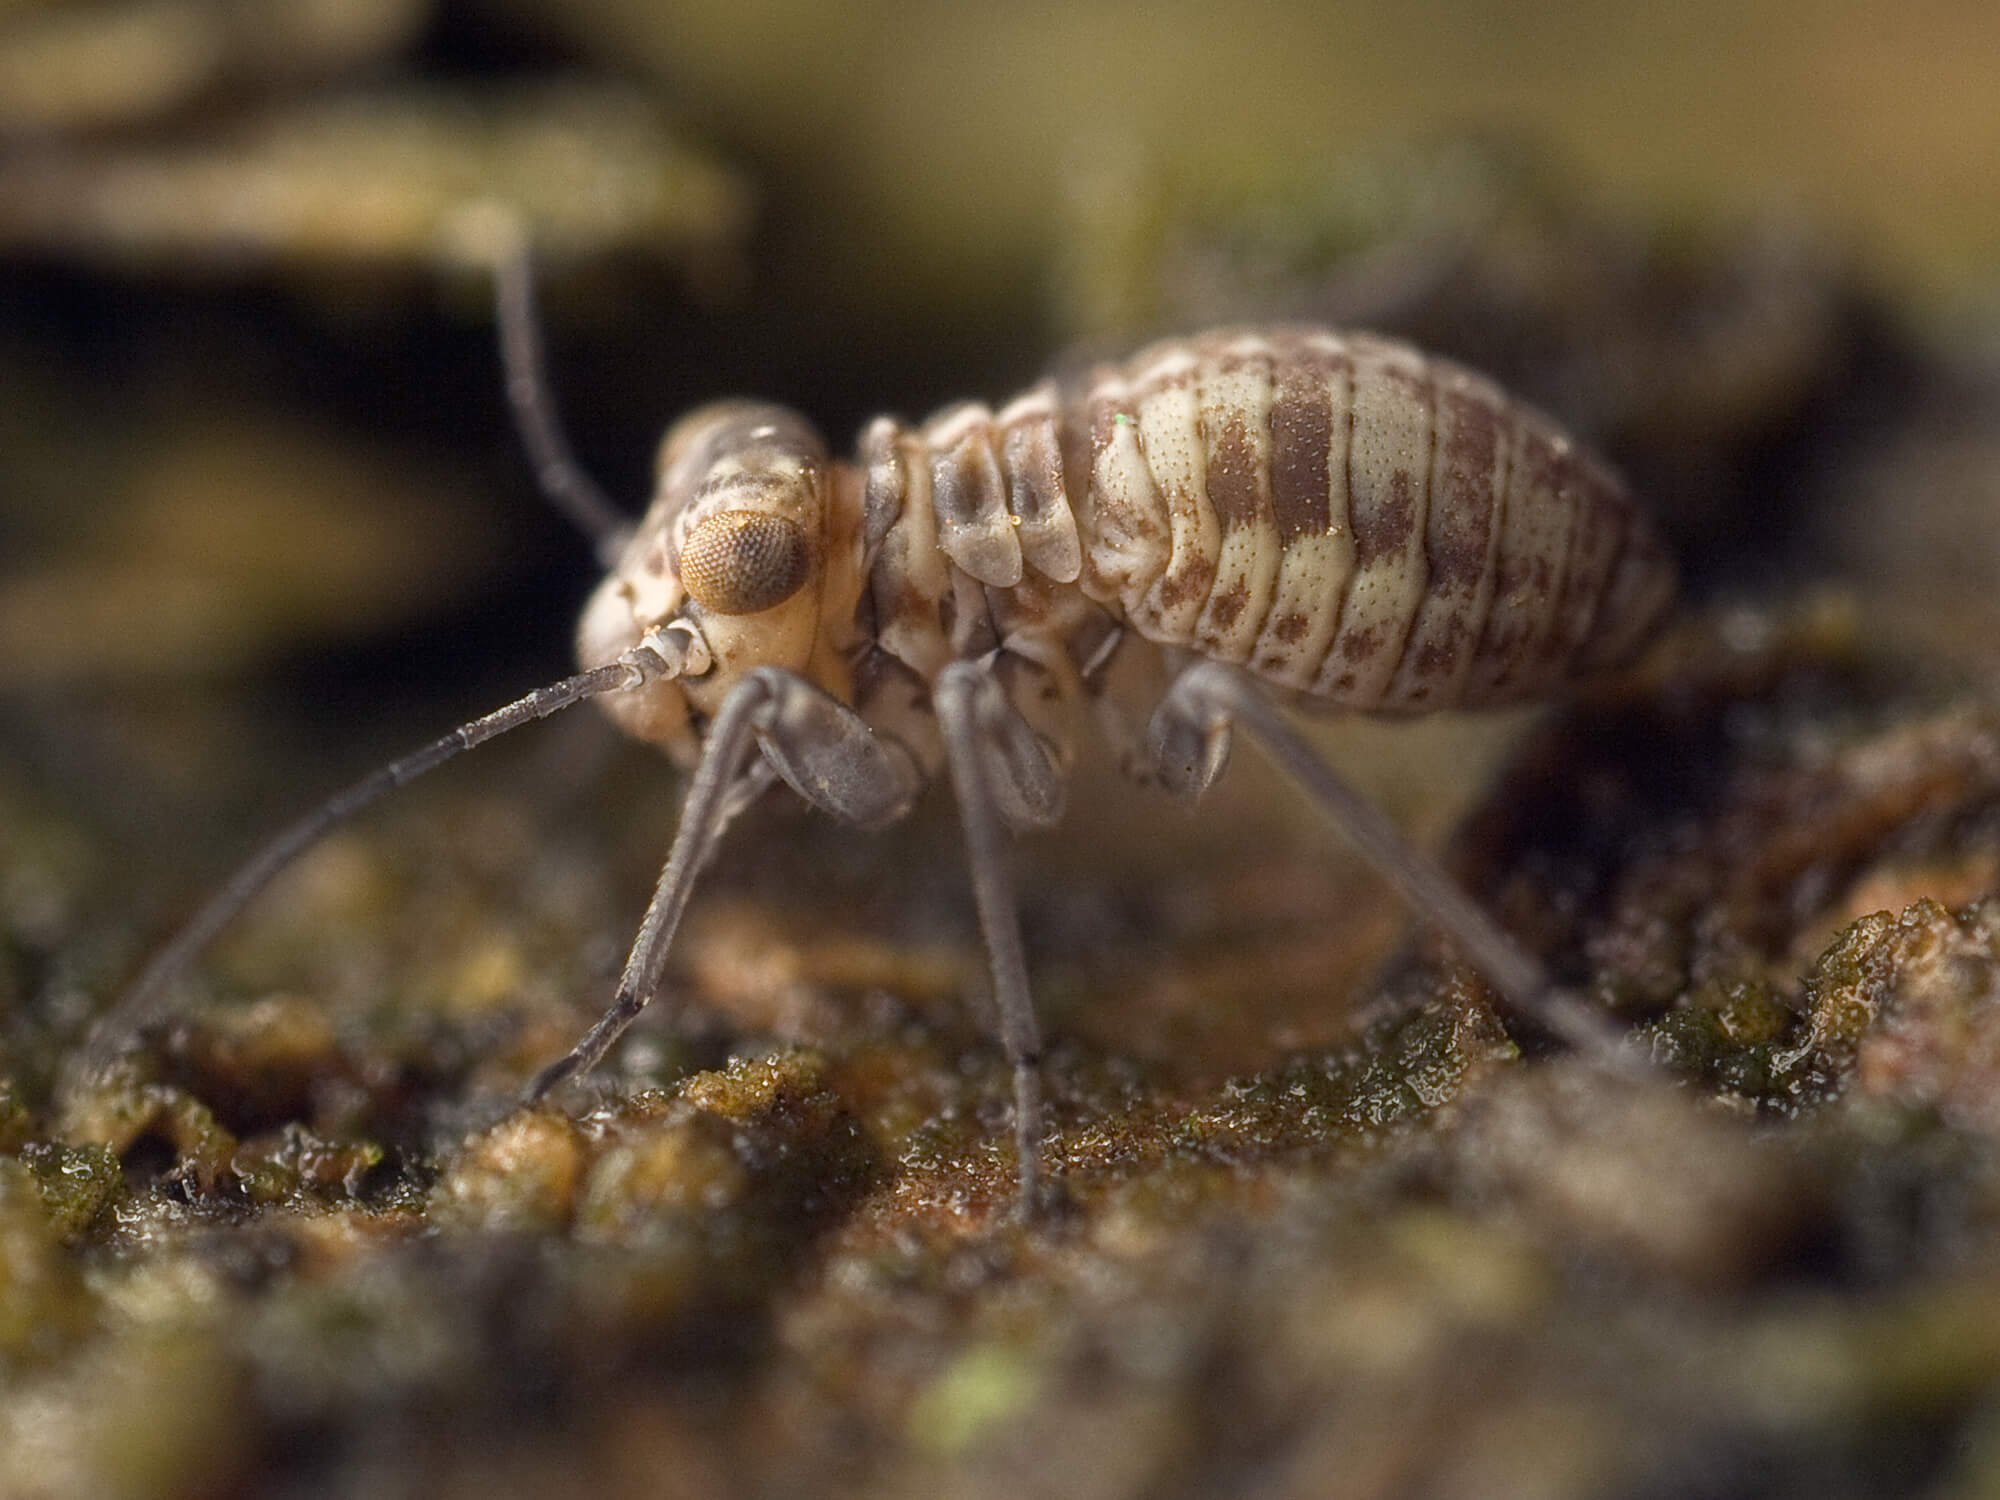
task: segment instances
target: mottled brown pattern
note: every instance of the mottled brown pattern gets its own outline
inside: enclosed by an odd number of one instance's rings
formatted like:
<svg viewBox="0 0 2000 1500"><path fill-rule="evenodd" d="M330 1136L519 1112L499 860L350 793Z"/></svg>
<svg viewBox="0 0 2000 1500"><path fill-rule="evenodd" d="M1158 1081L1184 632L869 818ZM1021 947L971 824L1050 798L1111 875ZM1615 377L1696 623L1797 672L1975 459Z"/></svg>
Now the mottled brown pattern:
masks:
<svg viewBox="0 0 2000 1500"><path fill-rule="evenodd" d="M1659 619L1671 605L1675 583L1674 562L1641 516L1628 508L1620 550L1593 623L1591 634L1578 653L1576 669L1582 672L1622 665L1643 648Z"/></svg>
<svg viewBox="0 0 2000 1500"><path fill-rule="evenodd" d="M1552 436L1538 420L1517 423L1514 463L1509 485L1509 503L1516 511L1498 558L1494 602L1476 652L1475 675L1487 685L1484 697L1501 700L1517 696L1530 679L1530 664L1553 619L1562 562L1568 551L1566 526L1560 550L1553 558L1540 544L1524 547L1517 538L1539 518L1553 519L1573 508L1557 484L1559 459Z"/></svg>
<svg viewBox="0 0 2000 1500"><path fill-rule="evenodd" d="M1152 372L1131 387L1129 408L1136 413L1149 400L1165 392L1186 389L1198 381L1198 364L1174 363Z"/></svg>
<svg viewBox="0 0 2000 1500"><path fill-rule="evenodd" d="M1413 368L1393 358L1382 359L1378 369L1380 379L1403 399L1429 406L1433 398L1432 382L1422 362ZM1389 340L1366 336L1357 340L1363 347L1390 355L1414 352Z"/></svg>
<svg viewBox="0 0 2000 1500"><path fill-rule="evenodd" d="M1204 407L1204 427L1208 429L1208 498L1224 533L1257 524L1262 500L1255 453L1240 412L1215 413Z"/></svg>
<svg viewBox="0 0 2000 1500"><path fill-rule="evenodd" d="M1496 509L1494 474L1499 445L1499 416L1488 403L1471 392L1441 383L1437 392L1439 430L1446 435L1438 453L1426 539L1426 551L1433 590L1470 595L1486 571L1489 533Z"/></svg>
<svg viewBox="0 0 2000 1500"><path fill-rule="evenodd" d="M1435 433L1435 409L1429 365L1418 352L1374 337L1355 337L1348 467L1348 513L1354 541L1354 574L1341 603L1337 634L1317 666L1316 690L1334 692L1327 679L1345 662L1353 663L1352 681L1339 690L1353 706L1370 710L1389 700L1400 658L1422 611L1429 580L1424 544L1431 498L1431 471ZM1343 638L1364 632L1379 637L1379 644L1359 663L1344 653Z"/></svg>
<svg viewBox="0 0 2000 1500"><path fill-rule="evenodd" d="M1565 455L1561 467L1561 484L1575 496L1578 510L1553 626L1543 645L1543 657L1562 673L1570 672L1580 651L1589 640L1620 545L1624 524L1622 508L1611 503L1595 469L1573 451Z"/></svg>
<svg viewBox="0 0 2000 1500"><path fill-rule="evenodd" d="M1408 546L1415 518L1416 482L1409 470L1397 468L1379 490L1371 486L1360 486L1350 509L1358 563L1364 566L1382 557L1400 553Z"/></svg>
<svg viewBox="0 0 2000 1500"><path fill-rule="evenodd" d="M1090 446L1093 456L1109 447L1113 433L1121 418L1131 420L1127 403L1099 395L1090 400L1088 418Z"/></svg>
<svg viewBox="0 0 2000 1500"><path fill-rule="evenodd" d="M1281 541L1325 533L1332 524L1328 466L1332 434L1334 391L1345 391L1347 372L1345 360L1309 361L1302 349L1281 355L1274 370L1275 391L1271 414L1273 502Z"/></svg>
<svg viewBox="0 0 2000 1500"><path fill-rule="evenodd" d="M1127 431L1136 434L1137 426L1133 400L1119 400L1106 397L1092 401L1089 420L1091 461L1093 470L1097 460L1111 449L1121 433ZM1164 540L1167 534L1166 527L1148 516L1147 532ZM1094 499L1102 502L1106 497L1095 494Z"/></svg>
<svg viewBox="0 0 2000 1500"><path fill-rule="evenodd" d="M1169 552L1167 523L1156 493L1134 493L1130 482L1119 488L1106 488L1104 468L1116 462L1121 446L1136 450L1135 424L1121 393L1106 393L1100 384L1089 400L1089 447L1080 492L1085 502L1078 520L1085 541L1083 584L1089 596L1108 603L1129 598L1132 590L1143 588L1165 565Z"/></svg>
<svg viewBox="0 0 2000 1500"><path fill-rule="evenodd" d="M1201 556L1190 556L1185 564L1162 577L1156 586L1156 596L1161 608L1170 609L1205 596L1213 583L1216 575L1216 565L1212 558Z"/></svg>
<svg viewBox="0 0 2000 1500"><path fill-rule="evenodd" d="M1502 525L1508 451L1507 405L1496 389L1445 361L1431 365L1435 386L1432 429L1431 480L1423 543L1426 584L1394 673L1381 698L1382 706L1413 709L1461 699L1473 662L1477 631L1490 606L1498 531Z"/></svg>
<svg viewBox="0 0 2000 1500"><path fill-rule="evenodd" d="M1207 496L1206 447L1201 430L1202 377L1213 365L1176 345L1162 357L1139 365L1132 387L1139 455L1169 532L1165 571L1148 591L1127 590L1122 598L1135 624L1154 639L1181 644L1193 643L1202 606L1217 576L1222 531ZM1213 356L1198 340L1195 350Z"/></svg>
<svg viewBox="0 0 2000 1500"><path fill-rule="evenodd" d="M1429 368L1415 351L1376 339L1356 340L1352 390L1348 477L1348 514L1354 540L1354 572L1341 600L1337 631L1316 666L1315 691L1340 694L1353 707L1372 710L1389 700L1399 660L1420 613L1428 584L1428 565L1423 553L1435 427ZM1345 640L1365 633L1372 646L1362 659L1347 655ZM1337 672L1350 681L1337 689L1327 679Z"/></svg>
<svg viewBox="0 0 2000 1500"><path fill-rule="evenodd" d="M1290 611L1274 621L1266 633L1281 643L1294 644L1306 637L1311 627L1311 621L1305 615Z"/></svg>
<svg viewBox="0 0 2000 1500"><path fill-rule="evenodd" d="M1530 625L1522 602L1528 595L1524 564L1505 564L1496 575L1494 599L1474 648L1472 701L1484 702L1501 701L1509 695L1493 691L1495 686L1509 682L1511 668L1524 643L1530 639Z"/></svg>
<svg viewBox="0 0 2000 1500"><path fill-rule="evenodd" d="M1419 680L1448 677L1460 663L1464 652L1471 646L1473 638L1470 625L1462 615L1454 615L1442 622L1436 632L1426 636L1422 644L1408 654L1405 665L1408 671Z"/></svg>
<svg viewBox="0 0 2000 1500"><path fill-rule="evenodd" d="M1209 597L1208 614L1217 628L1225 631L1234 625L1249 602L1249 591L1247 587L1239 583L1215 591Z"/></svg>
<svg viewBox="0 0 2000 1500"><path fill-rule="evenodd" d="M1383 647L1385 633L1380 626L1343 632L1335 638L1335 644L1342 658L1349 663L1359 664L1370 659Z"/></svg>

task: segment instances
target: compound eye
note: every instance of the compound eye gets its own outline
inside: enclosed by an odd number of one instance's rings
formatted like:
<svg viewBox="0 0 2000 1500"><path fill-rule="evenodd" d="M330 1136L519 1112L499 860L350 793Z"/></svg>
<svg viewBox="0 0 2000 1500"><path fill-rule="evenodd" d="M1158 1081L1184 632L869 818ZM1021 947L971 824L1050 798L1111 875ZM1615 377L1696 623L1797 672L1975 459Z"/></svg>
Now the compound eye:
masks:
<svg viewBox="0 0 2000 1500"><path fill-rule="evenodd" d="M689 596L707 609L723 615L748 615L770 609L792 597L808 581L812 566L812 544L803 530L793 521L766 511L724 511L700 521L681 544L679 576Z"/></svg>

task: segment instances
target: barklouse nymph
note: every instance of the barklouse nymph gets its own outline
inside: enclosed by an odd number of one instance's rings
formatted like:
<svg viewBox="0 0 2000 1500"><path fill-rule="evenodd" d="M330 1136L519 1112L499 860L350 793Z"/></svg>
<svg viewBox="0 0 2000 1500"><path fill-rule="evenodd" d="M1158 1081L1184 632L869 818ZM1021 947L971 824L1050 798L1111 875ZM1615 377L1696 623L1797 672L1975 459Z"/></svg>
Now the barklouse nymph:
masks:
<svg viewBox="0 0 2000 1500"><path fill-rule="evenodd" d="M1273 703L1270 692L1353 710L1402 712L1537 700L1636 653L1671 599L1673 568L1648 518L1609 470L1544 416L1474 373L1390 339L1307 327L1223 330L1164 342L1070 384L1047 380L1001 408L959 404L916 426L881 417L865 428L854 461L836 460L802 417L767 403L725 402L683 417L662 442L655 500L632 528L569 459L543 383L524 257L500 272L500 326L509 393L544 489L597 542L608 569L578 627L580 672L467 725L357 784L280 834L238 872L148 966L84 1051L81 1076L92 1077L164 1010L171 985L209 939L302 850L379 795L475 743L586 698L598 698L619 726L694 768L677 833L608 1012L526 1089L527 1104L598 1062L659 987L669 947L698 875L733 816L776 779L836 818L867 828L896 820L941 772L955 789L1015 1098L1022 1205L1035 1202L1041 1142L1040 1055L1003 835L1059 819L1073 728L1090 719L1107 662L1117 650L1173 648L1188 658L1132 752L1152 779L1193 798L1221 773L1232 725L1242 727L1521 1013L1574 1043L1609 1056L1614 1039L1601 1017L1550 987L1542 968L1332 771Z"/></svg>

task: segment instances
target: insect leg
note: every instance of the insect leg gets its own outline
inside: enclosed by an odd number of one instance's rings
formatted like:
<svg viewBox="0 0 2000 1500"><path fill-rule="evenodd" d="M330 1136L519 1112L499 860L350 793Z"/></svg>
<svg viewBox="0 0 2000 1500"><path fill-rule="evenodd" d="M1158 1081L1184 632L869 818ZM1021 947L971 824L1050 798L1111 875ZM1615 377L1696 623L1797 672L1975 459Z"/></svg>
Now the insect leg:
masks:
<svg viewBox="0 0 2000 1500"><path fill-rule="evenodd" d="M1198 795L1218 773L1232 722L1250 735L1278 767L1340 825L1361 852L1422 916L1443 931L1517 1014L1541 1026L1580 1051L1624 1069L1638 1064L1617 1029L1578 999L1553 988L1545 969L1430 860L1414 847L1382 812L1341 778L1243 670L1218 662L1201 660L1180 674L1155 714L1149 736L1165 784Z"/></svg>
<svg viewBox="0 0 2000 1500"><path fill-rule="evenodd" d="M172 986L221 930L297 858L341 824L385 795L473 746L596 695L638 687L664 670L660 656L643 648L619 660L548 685L468 723L363 778L279 832L245 862L150 961L113 1009L99 1018L85 1044L66 1069L61 1089L65 1095L100 1082L119 1055L145 1030L169 1013Z"/></svg>
<svg viewBox="0 0 2000 1500"><path fill-rule="evenodd" d="M880 828L902 817L923 787L923 775L906 749L894 739L879 735L851 708L797 676L771 667L751 674L774 683L774 696L757 728L765 763L806 801L841 820L865 828Z"/></svg>
<svg viewBox="0 0 2000 1500"><path fill-rule="evenodd" d="M570 1052L539 1072L524 1093L523 1104L534 1104L568 1078L594 1067L657 992L669 948L697 878L714 852L723 830L748 800L746 792L767 775L749 756L761 743L766 764L810 802L847 821L870 825L888 821L905 810L922 784L914 762L899 744L876 737L859 716L798 675L768 666L751 672L727 695L709 727L700 759L684 801L675 840L626 962L611 1006Z"/></svg>
<svg viewBox="0 0 2000 1500"><path fill-rule="evenodd" d="M1020 1210L1025 1217L1036 1211L1043 1122L1039 1068L1041 1041L1025 971L1014 888L999 835L1002 821L1017 829L1047 825L1061 815L1062 789L1058 771L988 670L975 662L955 662L940 673L932 693L963 825L975 902L989 960L1003 1047L1013 1068Z"/></svg>

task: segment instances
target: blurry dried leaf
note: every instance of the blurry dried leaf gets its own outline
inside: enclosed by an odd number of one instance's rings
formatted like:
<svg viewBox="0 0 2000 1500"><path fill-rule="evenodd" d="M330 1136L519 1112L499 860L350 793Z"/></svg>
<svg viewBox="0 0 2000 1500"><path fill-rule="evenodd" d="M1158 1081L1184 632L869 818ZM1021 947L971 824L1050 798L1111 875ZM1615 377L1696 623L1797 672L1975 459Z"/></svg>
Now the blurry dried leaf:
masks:
<svg viewBox="0 0 2000 1500"><path fill-rule="evenodd" d="M329 77L401 49L429 18L432 0L115 0L111 3L0 6L0 134L93 129L148 120L231 85Z"/></svg>
<svg viewBox="0 0 2000 1500"><path fill-rule="evenodd" d="M127 503L104 510L102 532L60 561L0 578L0 684L12 687L106 677L227 672L298 641L367 629L452 596L492 565L491 530L471 521L478 507L471 496L324 432L284 423L197 422L151 449L148 469L131 477Z"/></svg>
<svg viewBox="0 0 2000 1500"><path fill-rule="evenodd" d="M235 121L211 132L161 144L49 146L0 163L0 247L33 248L122 263L231 266L247 258L305 265L457 266L479 247L472 242L495 207L520 214L538 251L555 258L628 251L681 261L703 276L726 273L747 220L749 201L741 182L678 138L649 100L618 87L579 82L467 93L428 88L320 99Z"/></svg>

